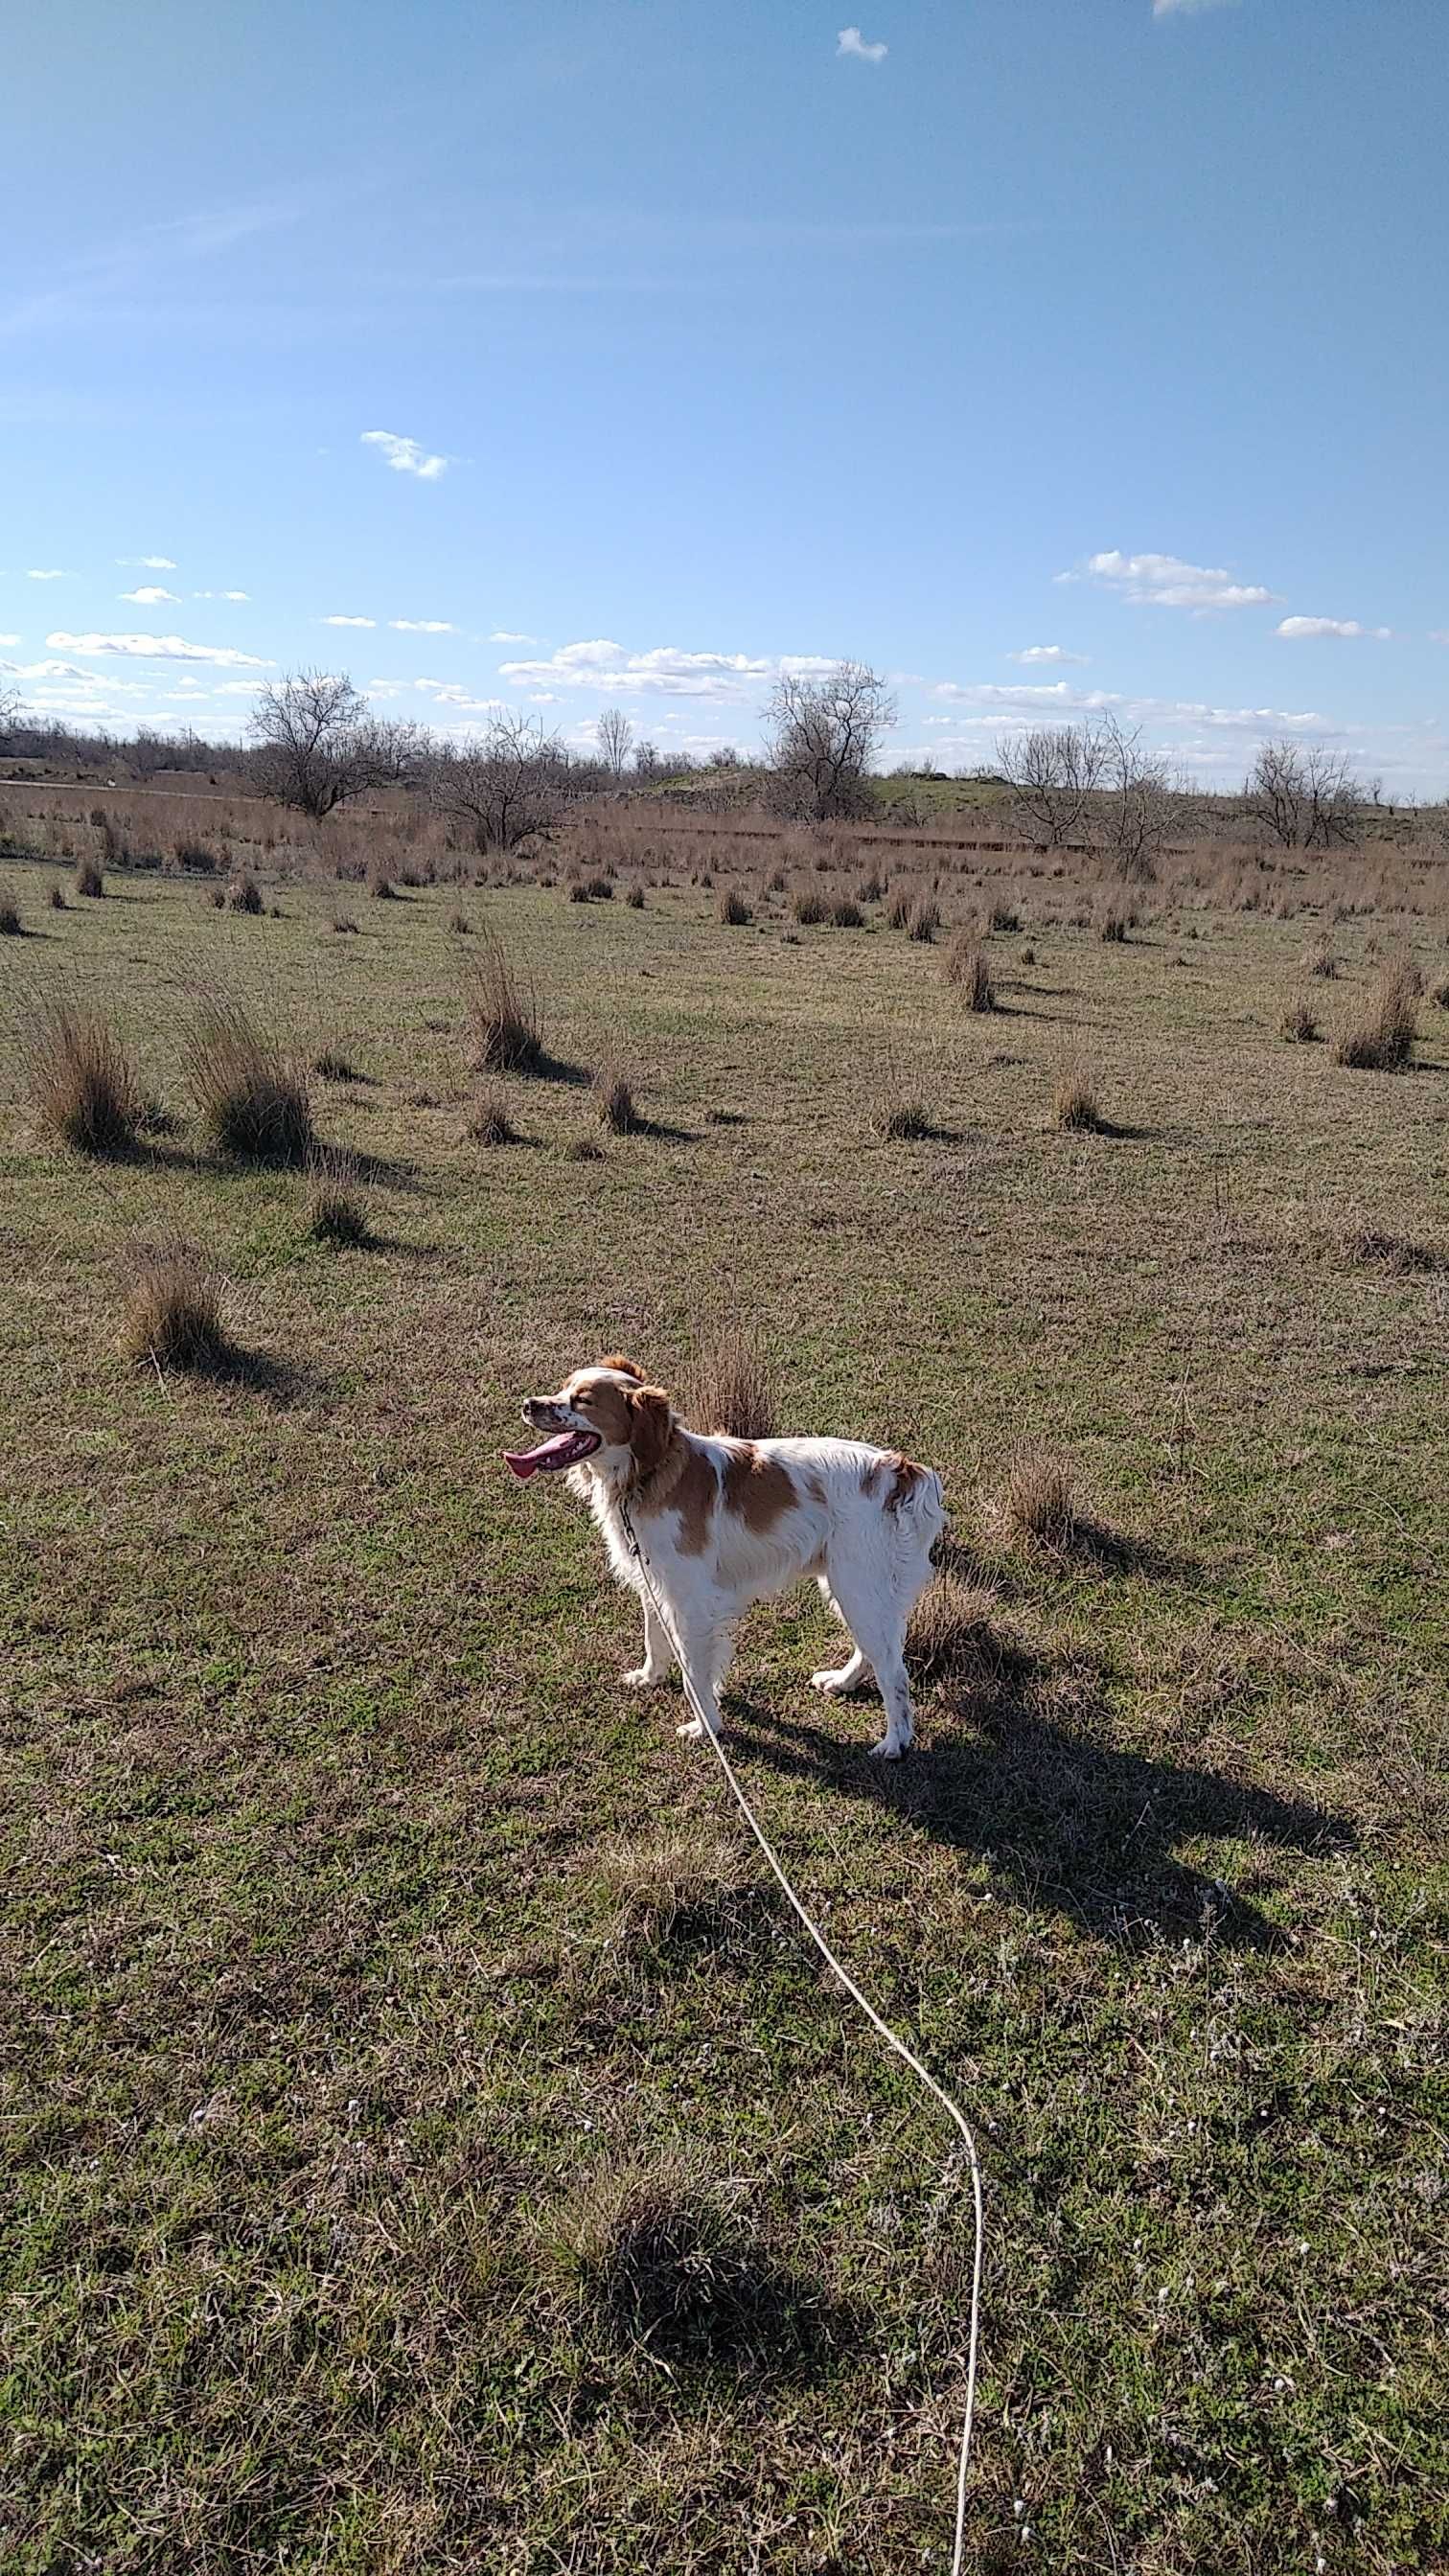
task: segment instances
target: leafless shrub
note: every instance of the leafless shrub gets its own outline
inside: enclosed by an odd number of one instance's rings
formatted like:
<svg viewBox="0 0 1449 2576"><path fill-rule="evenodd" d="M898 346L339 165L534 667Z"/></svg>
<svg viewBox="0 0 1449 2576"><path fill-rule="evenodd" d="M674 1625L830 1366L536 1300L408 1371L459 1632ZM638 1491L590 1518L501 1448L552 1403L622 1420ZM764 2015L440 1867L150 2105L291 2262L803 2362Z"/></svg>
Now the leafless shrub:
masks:
<svg viewBox="0 0 1449 2576"><path fill-rule="evenodd" d="M989 917L989 926L993 933L1018 933L1021 927L1020 909L1014 904L999 900L992 905Z"/></svg>
<svg viewBox="0 0 1449 2576"><path fill-rule="evenodd" d="M696 1341L683 1373L681 1400L685 1419L700 1431L744 1439L773 1437L779 1430L779 1402L775 1376L758 1334L748 1325L735 1320Z"/></svg>
<svg viewBox="0 0 1449 2576"><path fill-rule="evenodd" d="M882 900L886 891L886 883L878 869L872 868L857 882L856 893L858 901L868 905Z"/></svg>
<svg viewBox="0 0 1449 2576"><path fill-rule="evenodd" d="M306 1078L299 1065L258 1029L243 1003L217 994L202 999L183 1035L182 1061L206 1136L215 1149L240 1159L283 1164L303 1163L314 1141Z"/></svg>
<svg viewBox="0 0 1449 2576"><path fill-rule="evenodd" d="M868 811L871 799L870 772L882 732L895 721L895 705L883 681L863 663L845 661L819 680L786 673L777 684L768 709L773 801L780 811L820 820Z"/></svg>
<svg viewBox="0 0 1449 2576"><path fill-rule="evenodd" d="M97 1155L121 1155L133 1145L140 1116L140 1094L132 1059L106 1018L60 999L43 1005L26 1028L22 1040L31 1102L43 1131L77 1151Z"/></svg>
<svg viewBox="0 0 1449 2576"><path fill-rule="evenodd" d="M364 697L347 676L307 670L261 687L249 727L255 747L250 766L262 794L320 820L342 804L415 775L422 752L422 735L415 725L383 721L373 715Z"/></svg>
<svg viewBox="0 0 1449 2576"><path fill-rule="evenodd" d="M469 827L479 852L512 850L552 832L560 822L573 789L568 755L559 739L516 713L499 713L479 735L458 745L436 745L427 764L428 793L436 810Z"/></svg>
<svg viewBox="0 0 1449 2576"><path fill-rule="evenodd" d="M526 971L514 963L497 933L486 927L480 935L478 950L462 968L463 994L473 1063L478 1070L525 1072L536 1071L543 1061L542 1020L536 991Z"/></svg>
<svg viewBox="0 0 1449 2576"><path fill-rule="evenodd" d="M200 1248L172 1233L157 1241L132 1246L124 1316L118 1343L124 1355L133 1360L197 1373L227 1368L234 1356L223 1327L219 1278Z"/></svg>
<svg viewBox="0 0 1449 2576"><path fill-rule="evenodd" d="M1352 842L1366 795L1345 754L1330 752L1326 747L1279 739L1262 742L1244 792L1249 813L1260 828L1282 847L1326 848Z"/></svg>

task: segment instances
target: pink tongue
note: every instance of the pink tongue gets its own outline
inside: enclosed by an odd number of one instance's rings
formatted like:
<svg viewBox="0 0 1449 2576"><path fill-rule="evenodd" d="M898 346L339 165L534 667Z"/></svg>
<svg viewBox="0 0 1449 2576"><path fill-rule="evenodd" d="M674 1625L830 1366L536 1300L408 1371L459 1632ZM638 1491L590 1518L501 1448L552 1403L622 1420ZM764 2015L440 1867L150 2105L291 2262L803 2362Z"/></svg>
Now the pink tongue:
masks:
<svg viewBox="0 0 1449 2576"><path fill-rule="evenodd" d="M563 1432L553 1436L528 1452L503 1452L504 1459L517 1478L525 1480L537 1471L573 1448L579 1435L572 1432Z"/></svg>

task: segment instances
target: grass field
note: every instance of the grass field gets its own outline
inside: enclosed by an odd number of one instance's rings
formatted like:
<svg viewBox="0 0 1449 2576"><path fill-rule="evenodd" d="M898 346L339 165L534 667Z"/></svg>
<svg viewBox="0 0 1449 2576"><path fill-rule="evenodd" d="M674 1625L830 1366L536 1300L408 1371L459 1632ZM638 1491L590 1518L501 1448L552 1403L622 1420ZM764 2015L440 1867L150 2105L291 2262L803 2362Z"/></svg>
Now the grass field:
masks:
<svg viewBox="0 0 1449 2576"><path fill-rule="evenodd" d="M1356 1073L1278 1031L1320 929L1341 971L1310 989L1330 1037L1389 948L1408 943L1433 986L1449 971L1442 914L1338 920L1301 888L1293 917L1167 905L1118 944L1033 913L987 942L999 1008L973 1014L943 978L941 943L792 925L782 896L731 929L702 889L648 887L641 910L540 889L421 889L388 903L308 880L265 886L282 918L234 916L178 878L112 876L105 900L41 908L54 869L11 868L28 936L0 941L0 1230L6 1281L0 1587L5 2153L0 2561L17 2576L283 2570L554 2576L890 2576L946 2567L970 2257L968 2206L931 2110L860 2029L759 1883L710 1757L676 1742L677 1695L623 1692L637 1627L569 1498L506 1478L521 1395L620 1345L669 1382L720 1319L756 1320L794 1427L879 1438L943 1469L959 1568L991 1597L971 1687L921 1695L919 1752L889 1771L865 1759L874 1714L808 1692L829 1635L814 1592L750 1617L727 1708L737 1767L831 1940L972 2110L988 2174L984 2360L967 2566L1129 2576L1276 2576L1443 2567L1449 2512L1434 2324L1444 2293L1442 1866L1449 1263L1449 1010L1425 1001L1411 1070ZM373 1240L348 1249L310 1238L300 1174L224 1164L203 1146L181 1076L183 1026L200 988L240 995L309 1060L330 1048L355 1077L312 1082L319 1132L357 1158ZM108 1008L165 1113L130 1158L86 1160L40 1140L23 1099L23 1018L58 990ZM530 962L545 1004L549 1075L506 1083L517 1144L472 1141L458 976L486 922ZM201 1379L120 1356L128 1246L174 1228L217 1263L236 1364ZM1045 1443L1069 1462L1088 1527L1064 1550L1017 1539L996 1506L1016 1460ZM618 2212L651 2200L695 2218L656 2302L619 2258ZM601 1136L585 1079L606 1063L634 1082L645 1132ZM1057 1133L1052 1093L1069 1066L1095 1089L1105 1132ZM884 1142L872 1121L883 1086L926 1107L924 1138Z"/></svg>

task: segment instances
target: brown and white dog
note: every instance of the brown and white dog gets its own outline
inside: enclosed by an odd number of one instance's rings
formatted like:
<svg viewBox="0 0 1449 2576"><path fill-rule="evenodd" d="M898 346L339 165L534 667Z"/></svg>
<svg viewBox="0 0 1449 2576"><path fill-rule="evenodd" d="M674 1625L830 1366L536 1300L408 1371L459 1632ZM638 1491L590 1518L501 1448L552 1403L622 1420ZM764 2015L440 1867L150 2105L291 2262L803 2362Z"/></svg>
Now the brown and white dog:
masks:
<svg viewBox="0 0 1449 2576"><path fill-rule="evenodd" d="M544 1440L528 1452L504 1452L516 1475L567 1471L569 1485L594 1510L617 1578L642 1597L645 1627L645 1661L624 1677L632 1687L652 1686L666 1679L679 1649L711 1733L719 1731L718 1698L733 1648L735 1623L748 1605L812 1576L849 1630L855 1647L846 1664L811 1676L821 1692L846 1693L874 1674L886 1711L886 1734L871 1750L896 1757L913 1741L912 1710L902 1646L911 1609L929 1578L931 1549L947 1518L937 1473L866 1443L824 1438L741 1440L699 1434L682 1425L663 1389L647 1384L634 1361L615 1355L574 1371L555 1395L527 1400L523 1416ZM627 1539L625 1508L649 1568L647 1583ZM702 1734L697 1718L678 1729L686 1737ZM668 1621L668 1634L650 1595L651 1582Z"/></svg>

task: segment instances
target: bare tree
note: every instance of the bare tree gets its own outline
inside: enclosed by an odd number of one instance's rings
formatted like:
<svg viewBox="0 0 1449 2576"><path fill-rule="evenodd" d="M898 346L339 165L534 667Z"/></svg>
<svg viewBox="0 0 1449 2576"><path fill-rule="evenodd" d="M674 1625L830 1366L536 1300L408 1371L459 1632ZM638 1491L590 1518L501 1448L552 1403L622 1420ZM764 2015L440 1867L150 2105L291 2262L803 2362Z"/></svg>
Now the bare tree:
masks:
<svg viewBox="0 0 1449 2576"><path fill-rule="evenodd" d="M633 724L621 708L611 707L602 712L595 726L595 736L603 762L616 782L623 777L634 738Z"/></svg>
<svg viewBox="0 0 1449 2576"><path fill-rule="evenodd" d="M1345 754L1331 752L1323 745L1304 745L1282 738L1262 742L1244 792L1249 813L1282 847L1325 848L1352 841L1365 794Z"/></svg>
<svg viewBox="0 0 1449 2576"><path fill-rule="evenodd" d="M638 742L634 747L634 770L636 777L643 781L653 780L663 765L658 745L646 739Z"/></svg>
<svg viewBox="0 0 1449 2576"><path fill-rule="evenodd" d="M788 812L820 820L864 812L870 801L868 782L882 734L895 722L896 707L883 680L864 663L843 660L829 675L816 679L786 673L778 681L767 710L775 802Z"/></svg>
<svg viewBox="0 0 1449 2576"><path fill-rule="evenodd" d="M541 725L515 713L500 711L481 735L454 745L436 746L428 770L429 795L436 809L471 826L479 850L507 849L557 826L571 790L569 755L556 735L545 734Z"/></svg>
<svg viewBox="0 0 1449 2576"><path fill-rule="evenodd" d="M1108 713L1097 726L1098 784L1091 817L1122 879L1145 883L1155 875L1157 862L1179 817L1183 789L1165 756L1142 748L1140 728L1125 730L1114 715Z"/></svg>
<svg viewBox="0 0 1449 2576"><path fill-rule="evenodd" d="M365 699L347 676L304 671L261 688L249 726L255 749L252 766L262 793L320 820L343 803L382 787L402 783L416 772L425 739L418 726L374 718Z"/></svg>
<svg viewBox="0 0 1449 2576"><path fill-rule="evenodd" d="M1039 848L1055 848L1084 836L1089 801L1101 778L1107 751L1101 728L1084 724L1059 728L1036 728L1001 738L997 745L997 765L1013 796L1018 827Z"/></svg>
<svg viewBox="0 0 1449 2576"><path fill-rule="evenodd" d="M0 677L0 740L7 741L12 730L17 724L20 716L21 702L18 690Z"/></svg>

